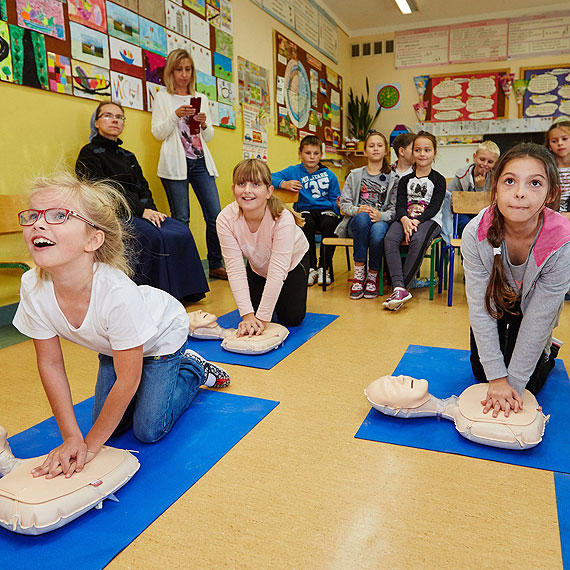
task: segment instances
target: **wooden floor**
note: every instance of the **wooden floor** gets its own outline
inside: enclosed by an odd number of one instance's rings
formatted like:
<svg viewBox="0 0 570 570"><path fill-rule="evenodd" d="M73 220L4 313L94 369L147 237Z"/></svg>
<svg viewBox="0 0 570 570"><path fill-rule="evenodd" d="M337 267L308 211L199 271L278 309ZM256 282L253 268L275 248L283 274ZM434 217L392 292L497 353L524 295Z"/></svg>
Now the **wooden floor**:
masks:
<svg viewBox="0 0 570 570"><path fill-rule="evenodd" d="M216 465L109 565L110 570L162 568L209 569L403 569L562 568L553 473L452 455L354 439L354 435L370 408L362 389L375 378L393 371L409 343L463 349L468 348L468 320L460 267L456 280L455 305L449 308L443 295L429 302L427 289L413 290L414 298L399 312L382 311L381 300L349 301L345 255L336 255L337 281L324 293L316 287L309 289L309 310L337 314L341 317L269 371L228 365L233 380L229 392L281 401L280 405L229 452ZM32 344L28 341L1 350L3 371L1 377L0 421L12 434L25 429L51 415L37 375ZM97 355L68 344L64 347L75 402L93 395ZM216 280L207 299L194 306L220 315L236 308L227 283ZM570 327L567 310L555 335L567 342L559 357L570 356ZM168 474L157 484L167 484Z"/></svg>

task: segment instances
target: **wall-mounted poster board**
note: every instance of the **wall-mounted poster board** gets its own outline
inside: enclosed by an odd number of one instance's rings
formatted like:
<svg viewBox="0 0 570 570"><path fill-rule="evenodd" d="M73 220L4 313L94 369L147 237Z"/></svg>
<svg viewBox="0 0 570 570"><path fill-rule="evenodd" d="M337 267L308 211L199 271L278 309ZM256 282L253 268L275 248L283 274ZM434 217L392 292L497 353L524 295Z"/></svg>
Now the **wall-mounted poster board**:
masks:
<svg viewBox="0 0 570 570"><path fill-rule="evenodd" d="M519 116L526 117L547 117L570 116L570 66L549 67L543 66L537 67L521 67L521 79L529 81L519 112Z"/></svg>
<svg viewBox="0 0 570 570"><path fill-rule="evenodd" d="M426 120L433 122L488 120L505 117L505 96L499 84L498 76L509 72L508 68L503 70L477 71L463 73L436 75L432 75L429 80L424 98L429 104Z"/></svg>
<svg viewBox="0 0 570 570"><path fill-rule="evenodd" d="M342 139L342 77L296 44L278 32L274 31L274 42L276 78L277 134L293 139L301 138L306 135L311 134L318 136L327 145L340 147Z"/></svg>

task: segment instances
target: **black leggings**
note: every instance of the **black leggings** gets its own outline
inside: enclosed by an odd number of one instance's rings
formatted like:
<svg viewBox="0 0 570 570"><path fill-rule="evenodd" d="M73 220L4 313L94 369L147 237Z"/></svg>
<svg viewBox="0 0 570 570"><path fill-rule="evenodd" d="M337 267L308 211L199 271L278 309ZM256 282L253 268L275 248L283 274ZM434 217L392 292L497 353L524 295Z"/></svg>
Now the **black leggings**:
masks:
<svg viewBox="0 0 570 570"><path fill-rule="evenodd" d="M285 280L275 307L275 312L280 323L285 326L295 326L300 325L306 314L306 307L308 280L309 262L309 257L307 252L298 265L289 272ZM251 301L254 309L257 312L261 300L266 281L266 278L259 275L252 270L248 263L246 268Z"/></svg>
<svg viewBox="0 0 570 570"><path fill-rule="evenodd" d="M325 214L321 211L313 210L315 211L301 212L301 214L305 220L305 224L302 228L309 244L309 259L310 267L315 269L322 267L323 261L321 249L321 259L317 262L315 235L318 230L322 237L336 237L334 232L339 222L339 217ZM329 246L328 253L328 259L332 260L334 253L334 247Z"/></svg>
<svg viewBox="0 0 570 570"><path fill-rule="evenodd" d="M497 321L500 348L504 358L505 366L508 367L514 350L519 330L522 320L522 314L520 311L520 305L517 303L515 310L520 314L514 315L505 312L503 317ZM534 371L530 377L526 387L532 394L537 394L545 383L548 375L555 365L555 360L558 350L553 344L548 357L544 351L540 357L537 363ZM488 382L483 367L480 361L476 343L472 329L470 329L470 342L471 354L470 359L473 372L476 379L480 382Z"/></svg>

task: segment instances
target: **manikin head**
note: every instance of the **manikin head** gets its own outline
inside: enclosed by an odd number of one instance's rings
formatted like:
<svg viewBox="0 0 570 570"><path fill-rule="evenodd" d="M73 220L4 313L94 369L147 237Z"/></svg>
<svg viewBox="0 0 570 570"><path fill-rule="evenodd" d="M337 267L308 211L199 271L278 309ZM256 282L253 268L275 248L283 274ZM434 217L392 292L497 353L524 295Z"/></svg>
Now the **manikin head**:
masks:
<svg viewBox="0 0 570 570"><path fill-rule="evenodd" d="M428 382L424 379L417 379L407 376L402 375L398 376L391 376L387 375L377 379L368 386L366 390L368 398L372 401L382 405L394 408L415 408L420 406L426 402L429 398L428 387Z"/></svg>
<svg viewBox="0 0 570 570"><path fill-rule="evenodd" d="M189 320L189 326L190 330L194 330L201 327L214 327L217 323L217 316L213 314L200 310L188 312Z"/></svg>

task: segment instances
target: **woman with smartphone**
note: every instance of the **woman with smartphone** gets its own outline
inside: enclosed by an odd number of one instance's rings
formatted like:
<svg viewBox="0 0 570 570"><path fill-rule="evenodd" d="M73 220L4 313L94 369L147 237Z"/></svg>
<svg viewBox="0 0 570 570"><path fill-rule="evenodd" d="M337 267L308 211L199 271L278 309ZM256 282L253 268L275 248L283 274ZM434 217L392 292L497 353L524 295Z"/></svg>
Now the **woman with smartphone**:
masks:
<svg viewBox="0 0 570 570"><path fill-rule="evenodd" d="M175 49L168 55L163 76L166 89L157 93L154 102L152 116L152 135L162 143L158 167L158 175L161 179L167 195L172 217L188 225L189 221L189 196L188 189L190 183L201 206L206 225L206 241L210 277L227 280L220 245L216 231L216 218L220 211L220 202L215 179L218 173L207 143L213 138L214 130L208 114L208 97L195 91L195 68L193 59L185 49Z"/></svg>

